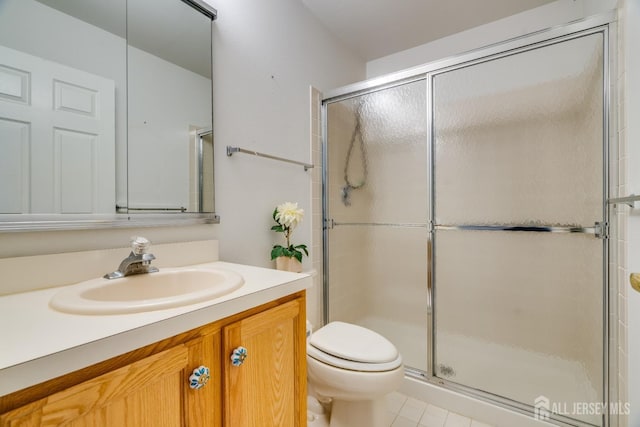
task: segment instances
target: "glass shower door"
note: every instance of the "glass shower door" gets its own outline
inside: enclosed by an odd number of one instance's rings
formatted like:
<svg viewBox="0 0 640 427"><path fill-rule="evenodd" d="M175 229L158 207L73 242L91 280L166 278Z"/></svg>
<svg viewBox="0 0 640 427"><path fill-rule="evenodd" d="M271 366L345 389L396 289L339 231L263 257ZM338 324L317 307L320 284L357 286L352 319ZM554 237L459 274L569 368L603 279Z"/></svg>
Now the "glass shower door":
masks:
<svg viewBox="0 0 640 427"><path fill-rule="evenodd" d="M559 416L595 425L602 424L602 415L572 411L576 404L603 402L605 244L598 236L604 217L605 178L604 141L604 33L596 32L433 74L431 81L433 108L433 299L434 314L432 374L455 387L479 390L515 404L567 409Z"/></svg>
<svg viewBox="0 0 640 427"><path fill-rule="evenodd" d="M325 199L327 204L325 242L328 247L325 270L328 287L328 321L340 320L364 326L385 336L399 349L406 365L425 371L427 366L427 222L428 218L426 84L424 79L326 103L327 126Z"/></svg>

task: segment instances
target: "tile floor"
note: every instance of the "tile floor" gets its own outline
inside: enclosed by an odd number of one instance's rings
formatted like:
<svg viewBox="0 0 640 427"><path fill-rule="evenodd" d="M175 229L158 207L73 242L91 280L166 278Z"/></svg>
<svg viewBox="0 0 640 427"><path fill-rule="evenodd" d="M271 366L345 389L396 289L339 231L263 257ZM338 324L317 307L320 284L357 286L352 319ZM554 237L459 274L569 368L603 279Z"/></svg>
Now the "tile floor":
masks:
<svg viewBox="0 0 640 427"><path fill-rule="evenodd" d="M433 405L407 396L397 392L393 392L387 396L387 406L391 416L392 421L390 427L493 427L487 424Z"/></svg>

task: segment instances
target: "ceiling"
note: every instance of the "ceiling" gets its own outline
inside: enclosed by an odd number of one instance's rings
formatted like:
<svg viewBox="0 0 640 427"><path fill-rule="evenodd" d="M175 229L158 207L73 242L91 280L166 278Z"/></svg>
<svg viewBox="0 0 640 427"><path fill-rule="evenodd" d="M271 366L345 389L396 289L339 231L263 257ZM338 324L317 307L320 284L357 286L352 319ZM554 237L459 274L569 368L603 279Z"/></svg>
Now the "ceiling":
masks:
<svg viewBox="0 0 640 427"><path fill-rule="evenodd" d="M363 60L369 61L419 45L549 3L555 0L300 0L325 26ZM130 36L133 45L204 75L210 66L210 60L202 55L190 55L194 50L174 49L174 39L207 40L210 29L208 25L193 25L199 14L194 13L194 19L183 19L190 8L175 0L162 0L163 7L158 7L159 0L114 0L36 0L123 37L124 38L126 7L130 16ZM211 48L206 46L196 51L201 52ZM146 33L154 36L144 38ZM148 31L155 28L160 31Z"/></svg>
<svg viewBox="0 0 640 427"><path fill-rule="evenodd" d="M484 24L549 3L555 0L325 0L301 0L304 5L335 35L364 60L369 61Z"/></svg>

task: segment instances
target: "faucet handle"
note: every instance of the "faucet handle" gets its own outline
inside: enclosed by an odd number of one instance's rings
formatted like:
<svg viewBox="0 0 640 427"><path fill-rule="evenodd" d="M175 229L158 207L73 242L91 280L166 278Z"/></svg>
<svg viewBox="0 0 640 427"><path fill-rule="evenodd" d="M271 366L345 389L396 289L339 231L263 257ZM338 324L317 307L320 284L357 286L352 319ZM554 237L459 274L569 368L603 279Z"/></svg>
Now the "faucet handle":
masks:
<svg viewBox="0 0 640 427"><path fill-rule="evenodd" d="M136 255L142 255L147 253L151 243L148 239L139 236L135 236L131 238L131 244L132 252Z"/></svg>

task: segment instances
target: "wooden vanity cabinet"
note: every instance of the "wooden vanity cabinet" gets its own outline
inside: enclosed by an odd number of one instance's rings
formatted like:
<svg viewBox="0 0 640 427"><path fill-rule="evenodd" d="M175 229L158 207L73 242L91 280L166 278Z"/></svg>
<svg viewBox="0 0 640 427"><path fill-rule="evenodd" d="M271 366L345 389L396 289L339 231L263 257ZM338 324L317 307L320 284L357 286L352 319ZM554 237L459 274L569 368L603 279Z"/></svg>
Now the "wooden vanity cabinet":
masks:
<svg viewBox="0 0 640 427"><path fill-rule="evenodd" d="M189 426L235 427L306 426L305 300L304 291L244 312L50 381L0 398L0 427L70 426L74 427L129 426L133 427L146 426L162 427ZM189 375L202 364L210 369L210 380L200 389L189 388ZM231 355L238 346L247 349L247 357L239 367L232 364Z"/></svg>

